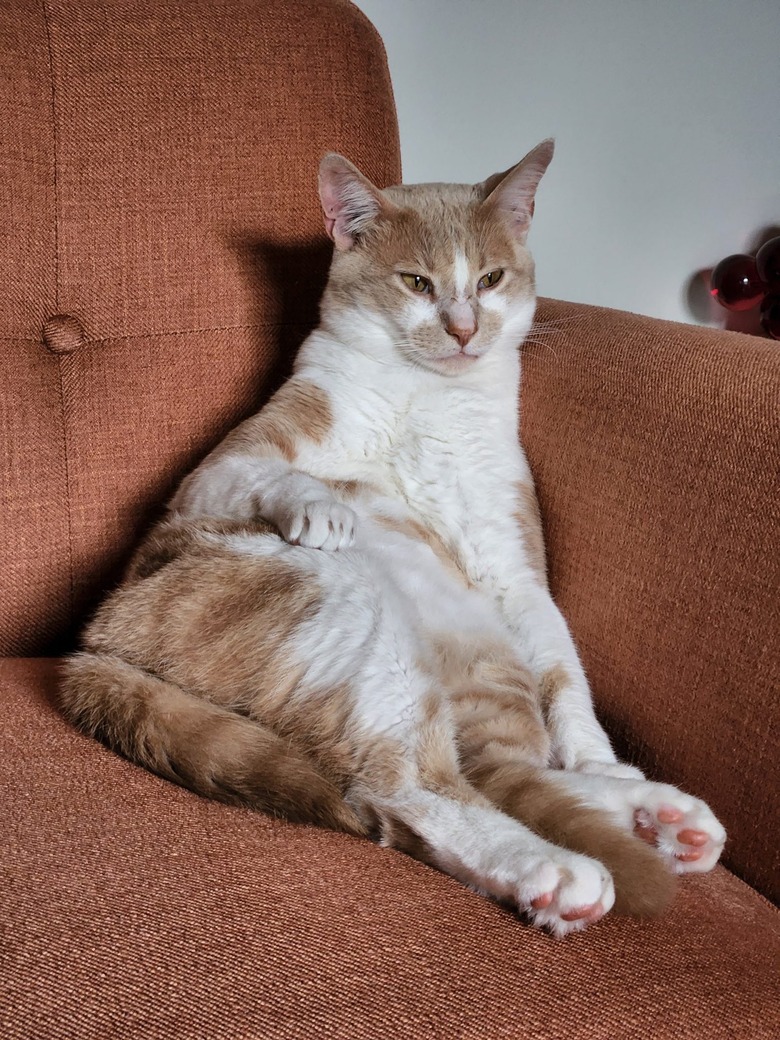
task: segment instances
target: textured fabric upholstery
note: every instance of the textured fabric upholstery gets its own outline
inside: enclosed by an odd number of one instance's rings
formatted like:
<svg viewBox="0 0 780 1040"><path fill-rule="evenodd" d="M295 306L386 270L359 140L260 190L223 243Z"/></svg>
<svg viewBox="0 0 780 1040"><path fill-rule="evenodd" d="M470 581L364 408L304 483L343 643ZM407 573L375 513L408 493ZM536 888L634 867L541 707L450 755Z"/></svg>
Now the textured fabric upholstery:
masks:
<svg viewBox="0 0 780 1040"><path fill-rule="evenodd" d="M294 348L314 322L329 258L316 189L318 159L329 149L344 152L381 185L400 180L396 119L384 53L374 29L347 0L231 1L117 0L8 0L0 6L0 135L0 280L11 289L0 298L0 377L2 381L0 477L3 485L0 556L7 598L0 622L0 654L46 652L105 586L153 508L177 480L238 418L255 409L285 372Z"/></svg>
<svg viewBox="0 0 780 1040"><path fill-rule="evenodd" d="M540 491L554 593L573 627L605 721L623 750L659 778L679 782L712 802L730 833L724 868L683 882L671 912L654 922L607 917L585 933L557 943L440 873L370 843L209 803L142 771L71 729L55 710L56 659L178 477L280 381L315 314L329 258L316 197L316 162L328 148L344 152L380 184L400 178L397 129L384 52L373 27L345 0L4 0L0 7L0 575L0 1040L252 1040L256 1038L527 1037L543 1040L775 1038L780 1032L776 979L780 942L778 912L759 892L776 896L777 764L772 739L777 727L778 576L776 495L778 355L755 340L544 300L540 316L558 323L547 340L524 350L523 431Z"/></svg>
<svg viewBox="0 0 780 1040"><path fill-rule="evenodd" d="M25 791L7 819L8 855L0 959L12 1020L0 1021L0 1038L191 1040L330 1037L351 1040L385 1038L538 1038L542 1040L666 1040L775 1040L780 1028L776 970L780 944L778 913L763 898L721 867L711 876L685 880L670 915L653 923L609 916L588 932L557 941L524 926L509 912L402 854L315 828L297 827L200 799L136 768L69 728L52 707L54 671L51 661L0 662L6 710L17 720L13 731L0 731L0 777ZM29 738L28 754L21 760L13 744L22 732ZM4 777L11 759L15 775Z"/></svg>
<svg viewBox="0 0 780 1040"><path fill-rule="evenodd" d="M538 486L548 548L553 592L572 627L605 724L626 753L654 777L674 783L707 800L730 833L724 861L772 899L780 899L780 864L777 837L780 778L777 731L780 714L780 581L778 465L780 458L780 353L770 341L694 328L598 308L542 300L538 320L558 323L558 332L523 351L522 432Z"/></svg>

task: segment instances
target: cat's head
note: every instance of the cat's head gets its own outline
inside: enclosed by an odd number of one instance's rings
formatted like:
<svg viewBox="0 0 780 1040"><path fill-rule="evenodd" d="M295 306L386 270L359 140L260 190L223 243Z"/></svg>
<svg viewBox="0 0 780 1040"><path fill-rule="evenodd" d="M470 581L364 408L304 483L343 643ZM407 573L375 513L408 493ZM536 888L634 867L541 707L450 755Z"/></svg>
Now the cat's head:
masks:
<svg viewBox="0 0 780 1040"><path fill-rule="evenodd" d="M415 364L449 376L468 370L496 346L516 348L531 327L535 303L534 263L525 243L533 213L535 191L553 155L553 140L545 140L515 166L476 185L424 184L378 189L351 163L337 154L326 155L320 166L320 192L326 228L336 247L324 306L332 317L360 314L367 324L383 329L393 349Z"/></svg>

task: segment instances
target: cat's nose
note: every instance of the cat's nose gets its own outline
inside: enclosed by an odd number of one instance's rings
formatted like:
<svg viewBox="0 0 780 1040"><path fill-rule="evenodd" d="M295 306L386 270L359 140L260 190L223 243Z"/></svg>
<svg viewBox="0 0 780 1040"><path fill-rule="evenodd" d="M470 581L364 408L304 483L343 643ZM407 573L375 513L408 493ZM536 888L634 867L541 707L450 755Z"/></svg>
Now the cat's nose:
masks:
<svg viewBox="0 0 780 1040"><path fill-rule="evenodd" d="M451 324L446 325L446 332L451 336L457 340L462 349L466 346L476 332L476 326L474 323L468 324Z"/></svg>

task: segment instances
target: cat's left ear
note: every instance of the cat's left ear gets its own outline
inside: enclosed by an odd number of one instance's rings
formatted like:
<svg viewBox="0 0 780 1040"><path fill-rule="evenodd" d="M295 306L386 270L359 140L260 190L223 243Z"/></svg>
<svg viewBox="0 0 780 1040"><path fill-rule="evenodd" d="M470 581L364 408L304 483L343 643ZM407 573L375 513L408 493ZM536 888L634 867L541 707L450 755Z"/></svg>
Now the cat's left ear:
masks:
<svg viewBox="0 0 780 1040"><path fill-rule="evenodd" d="M485 204L494 207L510 225L516 236L524 243L529 229L534 210L534 200L537 187L553 156L554 150L554 139L546 139L529 152L519 163L508 170L490 177L480 185Z"/></svg>
<svg viewBox="0 0 780 1040"><path fill-rule="evenodd" d="M339 250L349 250L380 215L389 215L395 209L382 194L355 166L342 156L335 153L329 153L321 161L319 173L319 191L327 233Z"/></svg>

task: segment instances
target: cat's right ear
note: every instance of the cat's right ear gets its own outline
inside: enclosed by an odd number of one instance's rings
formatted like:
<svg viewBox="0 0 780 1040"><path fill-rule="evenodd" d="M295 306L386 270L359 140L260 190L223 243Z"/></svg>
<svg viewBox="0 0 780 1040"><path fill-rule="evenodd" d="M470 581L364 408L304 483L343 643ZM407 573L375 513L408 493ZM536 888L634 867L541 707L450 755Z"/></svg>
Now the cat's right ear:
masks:
<svg viewBox="0 0 780 1040"><path fill-rule="evenodd" d="M319 172L319 193L323 210L325 227L336 248L343 251L352 248L357 240L381 214L388 215L393 208L380 192L355 166L342 156L335 153L329 153L321 161Z"/></svg>

